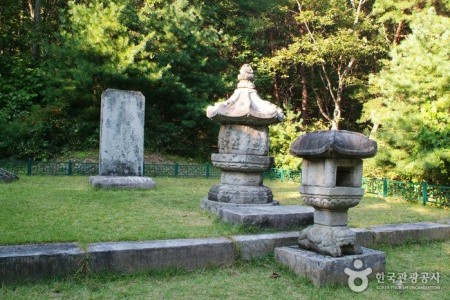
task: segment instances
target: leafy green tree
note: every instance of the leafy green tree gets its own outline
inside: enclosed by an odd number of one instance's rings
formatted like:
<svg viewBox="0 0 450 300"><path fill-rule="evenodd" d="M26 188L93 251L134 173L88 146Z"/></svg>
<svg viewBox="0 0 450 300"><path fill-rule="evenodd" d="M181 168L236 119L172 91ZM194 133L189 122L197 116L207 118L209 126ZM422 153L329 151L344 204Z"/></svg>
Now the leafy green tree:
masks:
<svg viewBox="0 0 450 300"><path fill-rule="evenodd" d="M313 130L325 130L326 126L324 123L319 121L314 124L304 125L300 116L300 112L296 112L289 108L287 108L284 113L285 117L283 122L269 127L270 137L270 155L275 158L275 167L295 170L300 169L301 159L290 154L290 147L292 143L296 139L301 135Z"/></svg>
<svg viewBox="0 0 450 300"><path fill-rule="evenodd" d="M320 112L320 116L328 122L333 129L338 129L342 120L350 118L355 99L351 99L351 92L363 84L373 64L373 56L381 53L385 50L376 34L376 27L369 15L371 7L366 1L346 1L342 0L324 1L304 1L296 1L287 11L292 14L296 26L292 26L292 42L276 52L274 56L263 62L266 71L273 72L280 70L284 79L292 82L292 86L300 86L301 90L293 96L302 100L302 112L304 117L308 110L307 105L308 97L315 100L314 108Z"/></svg>
<svg viewBox="0 0 450 300"><path fill-rule="evenodd" d="M381 35L384 37L388 44L396 45L408 35L411 31L409 24L415 17L416 13L428 7L432 6L437 10L438 14L444 14L450 7L450 2L438 0L376 0L374 3L372 13L376 18L377 23L381 24L380 31Z"/></svg>
<svg viewBox="0 0 450 300"><path fill-rule="evenodd" d="M49 128L43 117L47 112L42 106L42 91L46 83L41 63L43 45L52 41L54 32L58 29L59 20L58 16L59 10L65 8L65 1L57 0L25 0L17 1L5 0L0 3L0 128L0 157L16 156L33 157L37 150L41 152L46 151L48 142L43 141L39 133L42 128Z"/></svg>
<svg viewBox="0 0 450 300"><path fill-rule="evenodd" d="M449 17L437 15L433 7L427 10L416 13L410 24L412 33L396 47L391 50L391 61L386 61L382 71L371 78L371 91L376 97L365 105L365 116L371 118L374 124L381 124L380 128L376 135L380 150L376 158L378 165L391 172L390 176L411 179L422 179L434 183L449 184L450 156L450 121L449 117L450 95L448 88L450 84L450 63L448 59L450 54L450 37L449 33L450 21Z"/></svg>

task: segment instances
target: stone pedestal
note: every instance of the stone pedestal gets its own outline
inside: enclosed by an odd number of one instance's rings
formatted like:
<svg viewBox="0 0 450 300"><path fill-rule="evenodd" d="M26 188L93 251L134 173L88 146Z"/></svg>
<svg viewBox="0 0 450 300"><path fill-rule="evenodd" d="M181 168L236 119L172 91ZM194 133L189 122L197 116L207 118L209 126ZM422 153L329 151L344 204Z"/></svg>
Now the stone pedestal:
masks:
<svg viewBox="0 0 450 300"><path fill-rule="evenodd" d="M281 247L275 249L275 257L281 264L285 265L296 274L307 278L316 286L320 287L337 284L348 284L352 289L351 283L356 284L356 289L362 288L354 291L364 291L368 278L374 278L377 273L385 272L386 258L384 252L361 247L361 254L350 255L339 257L333 257L315 252L302 249L296 246L291 247ZM361 278L361 283L354 282L356 278Z"/></svg>
<svg viewBox="0 0 450 300"><path fill-rule="evenodd" d="M90 183L96 187L107 188L145 188L143 189L153 188L155 184L152 179L143 177L144 153L144 131L145 99L142 93L134 91L125 91L112 89L108 89L102 95L100 134L100 149L99 176L91 177Z"/></svg>

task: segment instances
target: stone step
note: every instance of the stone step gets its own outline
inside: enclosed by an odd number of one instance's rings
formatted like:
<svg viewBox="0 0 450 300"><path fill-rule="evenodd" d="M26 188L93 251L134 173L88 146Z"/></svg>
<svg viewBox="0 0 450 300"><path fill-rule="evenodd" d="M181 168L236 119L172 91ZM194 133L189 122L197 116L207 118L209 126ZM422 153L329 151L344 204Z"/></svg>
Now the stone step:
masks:
<svg viewBox="0 0 450 300"><path fill-rule="evenodd" d="M220 219L225 222L237 225L264 227L277 228L275 229L284 230L291 229L313 224L314 220L314 209L311 207L289 205L291 206L244 206L224 207L219 209L218 214Z"/></svg>

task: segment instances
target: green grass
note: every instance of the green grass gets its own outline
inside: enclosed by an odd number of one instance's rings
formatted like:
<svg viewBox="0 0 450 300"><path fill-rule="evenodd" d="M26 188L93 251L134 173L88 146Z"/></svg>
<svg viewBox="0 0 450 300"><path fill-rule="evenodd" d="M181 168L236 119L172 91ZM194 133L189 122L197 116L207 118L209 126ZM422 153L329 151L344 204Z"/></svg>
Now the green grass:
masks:
<svg viewBox="0 0 450 300"><path fill-rule="evenodd" d="M88 183L88 177L21 176L21 179L11 184L0 184L0 245L11 244L78 241L83 245L93 242L104 241L139 240L150 240L201 237L214 237L256 232L263 230L247 229L218 222L216 217L206 213L199 208L199 202L205 196L212 185L218 183L219 179L155 178L158 186L152 190L126 191L93 189ZM448 219L448 210L432 207L424 207L398 199L389 198L365 197L361 204L349 211L350 227L363 227L380 224L422 221L438 221ZM298 192L298 184L291 182L265 181L265 184L271 187L277 200L284 204L302 204Z"/></svg>
<svg viewBox="0 0 450 300"><path fill-rule="evenodd" d="M419 244L409 244L393 248L386 246L380 248L387 254L387 273L416 272L440 273L440 283L431 285L439 285L441 289L432 291L422 290L381 290L376 288L383 284L378 284L376 279L371 281L367 290L361 293L352 292L346 285L321 288L314 287L307 279L298 277L286 268L278 264L272 257L268 257L248 263L239 263L231 267L200 270L192 272L178 270L156 271L131 275L109 274L93 274L85 276L75 276L29 284L6 285L0 288L0 299L7 299L190 299L323 299L450 299L448 281L450 277L449 261L450 253L450 242L434 242Z"/></svg>
<svg viewBox="0 0 450 300"><path fill-rule="evenodd" d="M218 179L155 178L158 186L153 190L141 191L97 190L89 186L87 177L22 176L20 180L12 184L0 184L0 244L12 244L65 241L77 241L84 245L95 241L148 240L195 237L223 236L260 231L255 229L250 230L222 223L212 216L200 210L199 202L207 193L210 187L217 183ZM377 280L371 281L367 290L360 294L354 293L346 286L316 288L307 279L298 277L270 257L247 263L238 263L231 267L200 270L192 272L177 270L155 271L131 275L109 274L79 274L69 277L30 283L6 285L0 287L0 299L215 299L443 299L450 299L448 284L450 272L450 242L440 242L408 244L396 247L373 246L387 253L387 272L418 272L441 273L440 291L417 290L379 290ZM448 210L432 207L425 207L394 198L386 199L368 196L363 199L361 204L349 211L350 226L363 227L381 224L422 221L439 221L449 219ZM271 187L277 200L284 204L302 204L298 192L298 184L290 182L266 181L265 184Z"/></svg>

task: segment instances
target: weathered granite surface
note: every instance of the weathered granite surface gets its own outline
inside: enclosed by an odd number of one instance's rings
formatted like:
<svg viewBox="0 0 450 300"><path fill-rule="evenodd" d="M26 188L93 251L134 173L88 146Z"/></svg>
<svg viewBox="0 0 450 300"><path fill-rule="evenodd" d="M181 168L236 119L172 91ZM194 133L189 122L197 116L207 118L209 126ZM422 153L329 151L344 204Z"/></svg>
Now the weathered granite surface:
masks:
<svg viewBox="0 0 450 300"><path fill-rule="evenodd" d="M161 269L173 267L191 270L213 266L226 266L231 265L234 261L234 248L232 242L225 238L210 238L208 239L192 239L170 240L138 242L125 242L113 243L115 242L90 244L88 248L89 263L93 271L112 271L129 273L143 271L151 269Z"/></svg>
<svg viewBox="0 0 450 300"><path fill-rule="evenodd" d="M0 283L4 283L15 282L23 280L36 280L71 274L81 270L83 264L84 252L77 243L62 243L60 244L41 244L27 245L5 246L0 246Z"/></svg>
<svg viewBox="0 0 450 300"><path fill-rule="evenodd" d="M298 239L298 232L283 232L281 233L264 234L250 235L246 235L232 236L231 238L235 244L235 246L238 251L239 258L245 260L249 260L265 256L273 252L275 248L280 247L287 246L291 246L296 244Z"/></svg>
<svg viewBox="0 0 450 300"><path fill-rule="evenodd" d="M96 187L101 188L134 189L150 189L154 187L155 183L151 178L143 177L144 157L144 132L145 110L145 99L141 92L133 91L127 91L112 89L108 89L102 93L101 109L100 140L100 147L99 176L94 176L90 178L90 184Z"/></svg>
<svg viewBox="0 0 450 300"><path fill-rule="evenodd" d="M337 284L348 284L349 277L344 270L347 268L358 271L354 264L355 260L360 260L362 263L361 271L370 268L369 278L374 278L377 273L385 272L386 257L384 252L365 248L361 248L361 254L338 257L332 257L315 252L302 249L296 246L290 247L281 247L275 249L275 257L280 263L287 266L296 274L308 278L316 286L320 287Z"/></svg>
<svg viewBox="0 0 450 300"><path fill-rule="evenodd" d="M227 265L238 259L248 260L266 255L272 252L276 247L293 246L298 242L299 231L278 233L234 236L222 239L198 239L162 241L99 243L89 245L89 249L95 252L96 260L95 264L97 269L92 268L91 255L74 243L7 246L0 246L0 282L5 283L54 277L72 273L78 273L83 270L104 271L135 272L154 269L162 269L174 266L175 259L165 262L147 260L146 256L155 253L171 252L170 257L176 257L180 261L189 260L175 267L200 268L205 268L204 262L208 261L208 265L215 266L223 264ZM428 222L419 223L397 224L376 226L371 228L355 228L349 229L356 234L357 244L366 247L378 243L385 243L390 240L396 244L415 241L430 240L450 240L450 225ZM201 258L191 258L191 251L201 248L205 257ZM375 232L382 233L383 238L375 240ZM127 260L131 260L130 264L126 267ZM121 262L116 267L115 262Z"/></svg>
<svg viewBox="0 0 450 300"><path fill-rule="evenodd" d="M284 117L282 111L277 106L260 98L253 83L254 77L252 68L246 64L240 70L238 86L233 95L226 101L217 103L207 108L207 117L217 121L221 123L218 141L219 152L211 155L212 164L221 169L221 183L211 188L207 196L210 201L248 205L254 205L267 204L273 202L273 196L271 190L263 184L262 172L269 169L273 164L273 158L267 156L269 151L269 134L268 125L280 122ZM201 204L202 208L207 208L213 206Z"/></svg>
<svg viewBox="0 0 450 300"><path fill-rule="evenodd" d="M314 209L310 207L291 205L282 206L278 205L279 206L245 206L223 207L219 210L219 218L225 222L238 225L244 225L262 227L267 227L285 230L308 225L313 224L313 213Z"/></svg>
<svg viewBox="0 0 450 300"><path fill-rule="evenodd" d="M97 188L101 188L108 189L108 188L115 189L151 189L155 187L156 183L152 179L148 177L134 176L93 176L89 178L89 183L93 186Z"/></svg>
<svg viewBox="0 0 450 300"><path fill-rule="evenodd" d="M102 95L101 111L100 156L99 175L104 176L143 176L144 150L144 132L145 110L145 99L141 92L133 91L127 91L112 89L107 89Z"/></svg>
<svg viewBox="0 0 450 300"><path fill-rule="evenodd" d="M336 130L314 132L302 135L291 144L291 154L303 158L302 167L302 183L299 190L305 204L312 205L316 209L314 224L301 232L299 236L299 246L305 249L309 249L325 255L338 256L361 253L356 243L357 239L355 233L347 228L348 218L347 212L349 208L358 205L364 193L362 187L362 158L374 156L377 151L377 143L361 134L353 132Z"/></svg>
<svg viewBox="0 0 450 300"><path fill-rule="evenodd" d="M376 226L367 229L374 233L374 242L378 244L385 244L396 245L408 242L434 240L445 240L450 239L450 225L442 224L431 222L419 222L415 223L391 224Z"/></svg>
<svg viewBox="0 0 450 300"><path fill-rule="evenodd" d="M282 110L273 104L260 98L255 88L253 71L250 65L244 64L240 70L238 77L239 82L238 87L230 98L223 102L219 102L214 105L207 108L207 117L217 121L223 124L229 124L252 125L257 126L274 124L282 121L284 117Z"/></svg>
<svg viewBox="0 0 450 300"><path fill-rule="evenodd" d="M327 130L313 132L303 135L296 139L291 146L291 154L295 156L307 158L336 157L349 157L366 158L375 156L377 152L377 143L373 140L369 139L360 133L342 130Z"/></svg>

